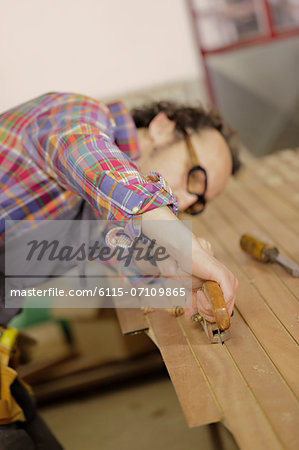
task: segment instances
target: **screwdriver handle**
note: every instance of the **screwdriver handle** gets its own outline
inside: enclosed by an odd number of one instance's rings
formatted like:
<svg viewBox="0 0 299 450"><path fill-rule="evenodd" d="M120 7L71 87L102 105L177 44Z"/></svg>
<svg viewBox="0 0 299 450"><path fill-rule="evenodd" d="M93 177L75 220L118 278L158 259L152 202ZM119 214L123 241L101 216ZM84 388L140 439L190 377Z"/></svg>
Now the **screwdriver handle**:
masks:
<svg viewBox="0 0 299 450"><path fill-rule="evenodd" d="M212 306L217 326L220 331L226 331L230 326L230 319L229 315L223 295L222 291L220 287L217 282L213 281L206 281L203 285L202 289L204 293L210 302Z"/></svg>
<svg viewBox="0 0 299 450"><path fill-rule="evenodd" d="M279 253L279 251L276 247L269 244L265 243L257 238L249 234L243 234L241 237L240 244L241 248L247 253L257 260L264 262L269 262L275 260Z"/></svg>

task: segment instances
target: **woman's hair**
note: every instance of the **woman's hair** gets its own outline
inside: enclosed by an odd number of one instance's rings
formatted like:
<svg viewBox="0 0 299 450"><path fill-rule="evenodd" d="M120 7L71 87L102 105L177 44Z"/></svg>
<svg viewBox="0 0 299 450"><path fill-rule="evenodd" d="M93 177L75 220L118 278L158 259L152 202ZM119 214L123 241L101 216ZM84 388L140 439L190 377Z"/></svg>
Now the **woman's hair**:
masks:
<svg viewBox="0 0 299 450"><path fill-rule="evenodd" d="M214 128L220 132L226 141L230 150L232 158L232 174L235 174L239 169L241 165L239 157L239 146L235 138L236 133L224 121L219 113L213 109L206 111L200 106L191 106L169 101L159 101L141 107L137 107L132 110L131 113L137 128L148 127L152 119L160 112L165 112L168 118L176 123L176 130L180 132L187 131L193 131L198 132L206 128Z"/></svg>

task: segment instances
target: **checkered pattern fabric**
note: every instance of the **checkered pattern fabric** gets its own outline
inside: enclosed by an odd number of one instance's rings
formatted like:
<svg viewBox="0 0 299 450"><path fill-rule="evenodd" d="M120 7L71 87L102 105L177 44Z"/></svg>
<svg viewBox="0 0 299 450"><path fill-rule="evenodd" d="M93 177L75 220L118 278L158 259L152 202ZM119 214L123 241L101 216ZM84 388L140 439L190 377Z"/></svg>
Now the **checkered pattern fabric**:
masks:
<svg viewBox="0 0 299 450"><path fill-rule="evenodd" d="M140 222L141 214L158 207L169 206L173 212L177 214L177 204L170 188L160 174L153 172L146 176L140 173L133 161L140 157L134 121L122 102L116 102L108 105L83 95L64 93L49 93L18 106L0 115L0 242L4 235L4 219L9 219L10 228L7 233L13 230L14 222L25 219L55 219L73 208L84 199L90 204L99 218L120 223L128 221L130 225L126 227L131 237L135 238L140 232Z"/></svg>

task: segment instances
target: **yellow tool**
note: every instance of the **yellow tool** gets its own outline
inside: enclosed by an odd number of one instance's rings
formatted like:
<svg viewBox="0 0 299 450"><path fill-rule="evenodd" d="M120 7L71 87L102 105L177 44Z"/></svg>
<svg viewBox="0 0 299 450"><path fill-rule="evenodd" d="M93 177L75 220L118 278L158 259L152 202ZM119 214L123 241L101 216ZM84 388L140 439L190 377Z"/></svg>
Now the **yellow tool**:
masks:
<svg viewBox="0 0 299 450"><path fill-rule="evenodd" d="M11 393L10 387L17 377L16 371L12 368L11 363L15 360L17 346L18 330L13 328L6 328L8 329L1 328L0 333L0 425L20 421L25 421L25 416L21 408L13 397Z"/></svg>
<svg viewBox="0 0 299 450"><path fill-rule="evenodd" d="M273 245L264 242L257 237L253 235L249 234L245 234L241 236L240 244L242 249L249 254L254 258L259 261L266 263L277 263L281 265L284 269L294 277L299 277L299 266L291 261L287 260L284 256L280 254L279 249Z"/></svg>
<svg viewBox="0 0 299 450"><path fill-rule="evenodd" d="M203 292L210 302L212 306L216 322L217 323L211 323L206 320L199 314L194 315L192 318L192 322L200 322L211 343L217 343L221 342L223 344L225 340L229 339L230 335L229 336L230 319L225 302L222 291L219 285L214 281L206 281L202 287Z"/></svg>

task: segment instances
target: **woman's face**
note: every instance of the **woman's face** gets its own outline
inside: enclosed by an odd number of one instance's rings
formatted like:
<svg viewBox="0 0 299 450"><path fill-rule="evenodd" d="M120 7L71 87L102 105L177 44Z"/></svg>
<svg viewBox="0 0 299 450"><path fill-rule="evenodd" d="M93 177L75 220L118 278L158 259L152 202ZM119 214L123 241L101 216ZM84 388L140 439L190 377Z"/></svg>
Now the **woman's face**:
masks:
<svg viewBox="0 0 299 450"><path fill-rule="evenodd" d="M211 128L203 130L200 134L195 133L191 136L191 140L196 153L198 163L206 170L207 176L207 188L205 196L206 200L212 199L223 191L231 174L232 166L232 162L230 152L225 140L217 130ZM197 196L189 193L187 188L188 174L193 165L184 139L180 139L153 151L149 160L151 170L161 173L172 189L175 196L178 201L179 211L183 211L189 207L197 200Z"/></svg>

